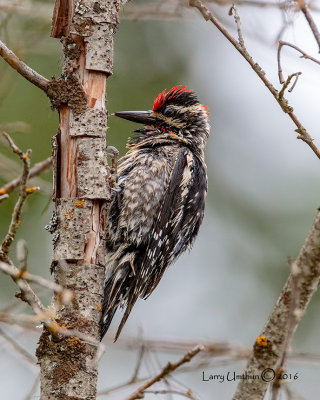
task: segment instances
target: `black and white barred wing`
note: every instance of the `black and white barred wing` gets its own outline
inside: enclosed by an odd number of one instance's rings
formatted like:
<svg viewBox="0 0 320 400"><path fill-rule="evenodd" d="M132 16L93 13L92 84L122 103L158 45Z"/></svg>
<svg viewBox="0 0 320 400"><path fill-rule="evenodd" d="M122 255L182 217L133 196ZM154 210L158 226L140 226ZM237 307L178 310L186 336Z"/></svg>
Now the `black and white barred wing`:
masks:
<svg viewBox="0 0 320 400"><path fill-rule="evenodd" d="M205 197L207 188L207 182L205 168L201 161L186 148L182 148L178 153L163 199L153 226L152 232L146 249L140 253L134 263L135 275L131 282L126 305L126 309L116 335L117 339L138 297L145 298L151 294L158 284L166 268L184 251L191 245L197 234L203 218Z"/></svg>
<svg viewBox="0 0 320 400"><path fill-rule="evenodd" d="M137 285L141 289L140 296L145 298L151 294L158 284L165 270L180 254L191 246L199 230L204 214L204 204L207 188L207 181L205 168L202 162L186 148L182 148L178 154L168 187L157 219L153 229L152 235L139 272L139 277Z"/></svg>

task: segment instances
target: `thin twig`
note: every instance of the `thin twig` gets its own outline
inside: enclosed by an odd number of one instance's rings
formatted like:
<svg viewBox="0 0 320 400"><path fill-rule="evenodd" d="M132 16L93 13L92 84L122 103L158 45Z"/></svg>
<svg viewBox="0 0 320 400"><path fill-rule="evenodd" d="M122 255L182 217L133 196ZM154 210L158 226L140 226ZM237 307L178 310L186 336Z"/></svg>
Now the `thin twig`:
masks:
<svg viewBox="0 0 320 400"><path fill-rule="evenodd" d="M283 46L288 46L294 49L300 53L301 54L301 58L308 59L320 65L320 60L318 60L309 55L303 51L303 50L296 46L288 42L280 40L278 46L277 56L278 68L278 74L280 83L283 84L285 81L283 75L280 56L281 50Z"/></svg>
<svg viewBox="0 0 320 400"><path fill-rule="evenodd" d="M171 389L164 389L160 390L156 390L154 391L148 390L143 393L150 393L155 395L162 394L173 394L187 398L193 400L197 400L193 395L192 391L190 390L189 390L185 392L180 391Z"/></svg>
<svg viewBox="0 0 320 400"><path fill-rule="evenodd" d="M232 4L234 4L244 6L263 8L267 8L267 7L280 9L281 10L286 10L291 9L296 10L296 5L297 4L288 2L288 0L282 1L276 1L244 0L207 0L207 2L211 3L215 3L221 6L226 6ZM317 11L319 11L319 7L318 9L315 5L312 5L312 10Z"/></svg>
<svg viewBox="0 0 320 400"><path fill-rule="evenodd" d="M234 14L234 18L237 28L238 35L238 39L239 43L242 48L242 49L246 50L244 40L242 31L241 20L239 15L238 8L233 4L230 10L230 14L231 14L233 10Z"/></svg>
<svg viewBox="0 0 320 400"><path fill-rule="evenodd" d="M92 345L99 348L101 345L100 341L98 341L93 337L89 335L82 333L77 330L73 329L68 329L60 326L56 323L50 323L44 322L44 324L47 328L52 334L59 334L64 337L68 337L77 338L84 342Z"/></svg>
<svg viewBox="0 0 320 400"><path fill-rule="evenodd" d="M26 241L23 239L19 239L16 246L16 257L20 264L20 271L21 275L25 274L25 273L27 269L27 265L28 249Z"/></svg>
<svg viewBox="0 0 320 400"><path fill-rule="evenodd" d="M215 361L219 357L227 357L233 359L242 360L247 358L250 354L250 348L246 348L223 342L207 341L201 343L204 348L201 354L206 357L206 360L211 359L213 355ZM167 340L159 339L144 338L143 343L146 351L170 352L174 353L185 352L190 348L195 347L200 340L196 341ZM116 343L119 346L131 349L141 349L141 339L123 334ZM290 353L290 359L309 363L313 361L319 363L320 363L320 354L300 352Z"/></svg>
<svg viewBox="0 0 320 400"><path fill-rule="evenodd" d="M188 17L186 13L187 5L186 0L168 0L166 1L162 0L159 2L152 2L155 4L128 4L123 13L123 18L131 20L168 20L179 19L183 17ZM234 4L245 7L272 8L286 11L287 10L297 11L296 3L285 1L271 1L249 0L207 0L208 3L215 4L222 7ZM319 12L319 8L314 4L310 6L313 11ZM177 7L171 7L173 2ZM159 6L161 3L161 9Z"/></svg>
<svg viewBox="0 0 320 400"><path fill-rule="evenodd" d="M30 324L34 325L35 324L39 324L43 318L44 319L47 315L48 314L44 311L40 313L35 315L25 314L17 314L2 312L0 312L0 321L7 324L14 325L29 326Z"/></svg>
<svg viewBox="0 0 320 400"><path fill-rule="evenodd" d="M99 342L97 350L93 359L88 361L87 364L93 367L98 368L99 363L106 350L106 346L101 342ZM77 334L76 337L78 337Z"/></svg>
<svg viewBox="0 0 320 400"><path fill-rule="evenodd" d="M38 284L43 287L53 291L57 294L58 299L63 305L71 301L73 297L73 294L71 290L63 288L62 286L50 281L49 281L42 277L36 275L30 274L27 270L19 269L13 265L0 261L0 270L8 275L10 275L15 281L23 279L24 281L31 282Z"/></svg>
<svg viewBox="0 0 320 400"><path fill-rule="evenodd" d="M54 315L49 311L45 309L34 315L20 314L15 314L0 312L0 320L1 322L13 325L19 325L25 327L36 324L39 325L40 323L44 325L52 335L56 336L60 335L63 337L68 337L80 339L84 342L92 345L98 347L100 346L100 342L93 337L89 335L82 333L77 330L73 329L69 329L63 326L60 326L54 319Z"/></svg>
<svg viewBox="0 0 320 400"><path fill-rule="evenodd" d="M197 394L193 393L189 386L177 380L177 378L171 376L170 379L170 385L181 392L191 395L194 399L192 400L201 400L199 396Z"/></svg>
<svg viewBox="0 0 320 400"><path fill-rule="evenodd" d="M3 132L4 137L6 138L13 152L19 156L23 163L23 171L22 175L20 179L20 192L18 200L14 208L10 225L7 233L2 243L0 253L0 260L7 262L9 249L16 235L16 233L20 223L20 218L22 210L23 205L28 195L26 191L26 184L28 179L30 167L30 160L31 150L27 150L24 154L15 144L7 133Z"/></svg>
<svg viewBox="0 0 320 400"><path fill-rule="evenodd" d="M295 77L294 83L292 84L291 88L288 89L288 92L292 92L296 85L299 77L302 73L301 72L297 72L289 76L288 79L291 76L291 77Z"/></svg>
<svg viewBox="0 0 320 400"><path fill-rule="evenodd" d="M193 357L203 350L203 346L202 345L198 345L190 351L185 354L178 362L174 363L170 363L170 362L163 368L161 372L149 380L141 386L131 395L126 399L128 400L132 400L139 399L146 389L150 387L155 383L160 381L183 364L190 361Z"/></svg>
<svg viewBox="0 0 320 400"><path fill-rule="evenodd" d="M16 279L12 278L16 283L20 289L21 293L16 293L16 297L20 299L30 305L35 314L37 314L44 311L45 308L39 298L31 288L29 284L23 279Z"/></svg>
<svg viewBox="0 0 320 400"><path fill-rule="evenodd" d="M0 202L4 201L5 200L9 197L8 194L2 194L4 195L0 195Z"/></svg>
<svg viewBox="0 0 320 400"><path fill-rule="evenodd" d="M169 352L187 352L191 348L195 347L200 342L198 341L166 340L160 339L144 338L143 343L147 350L151 349L153 350ZM240 352L246 350L242 348L234 346L226 342L204 341L200 341L204 348L202 352L218 355L228 354L232 351ZM116 343L116 344L121 346L125 346L129 348L140 348L141 344L141 339L126 335L122 335Z"/></svg>
<svg viewBox="0 0 320 400"><path fill-rule="evenodd" d="M258 63L256 63L246 49L242 47L240 43L235 39L212 13L200 0L189 0L189 5L198 9L206 21L211 21L216 27L238 51L242 55L259 77L274 97L284 112L287 113L297 127L295 131L299 133L298 138L304 141L309 146L320 160L320 152L313 142L313 140L307 131L293 112L293 107L289 105L288 101L285 97L279 98L279 92L266 77L266 75L264 71Z"/></svg>
<svg viewBox="0 0 320 400"><path fill-rule="evenodd" d="M41 89L46 93L47 93L49 86L50 81L35 71L21 60L18 57L14 52L7 48L5 44L0 40L0 56L14 69L25 78L36 86Z"/></svg>
<svg viewBox="0 0 320 400"><path fill-rule="evenodd" d="M8 343L10 343L13 348L27 361L33 365L36 365L37 360L30 354L17 342L10 336L8 335L0 328L0 336L4 338Z"/></svg>
<svg viewBox="0 0 320 400"><path fill-rule="evenodd" d="M34 381L34 382L29 392L26 396L24 400L30 400L34 399L34 395L36 391L40 381L40 374L38 374Z"/></svg>
<svg viewBox="0 0 320 400"><path fill-rule="evenodd" d="M23 205L28 195L26 188L30 167L30 160L31 150L29 150L25 153L17 146L15 144L11 138L7 133L3 132L4 137L6 138L13 152L19 156L23 163L23 171L20 180L20 190L19 197L15 205L8 231L1 245L0 254L0 261L6 264L12 264L8 256L9 249L16 236L16 233L20 224L20 218ZM43 311L44 307L38 297L33 291L27 282L20 277L16 276L17 277L12 277L20 289L21 293L16 296L22 299L20 300L26 301L32 308L36 315L37 314Z"/></svg>
<svg viewBox="0 0 320 400"><path fill-rule="evenodd" d="M306 19L314 36L319 48L319 53L320 51L320 34L318 29L310 12L309 9L308 5L302 0L303 1L299 0L301 1L297 3L299 4L300 2L300 8Z"/></svg>
<svg viewBox="0 0 320 400"><path fill-rule="evenodd" d="M197 360L192 363L192 365L180 367L179 372L182 373L188 373L200 370L203 371L203 369L224 367L230 365L235 365L236 362L247 360L250 355L251 349L240 349L237 347L229 345L227 349L225 343L207 342L206 343L203 350ZM188 351L186 350L194 345L194 341L184 342L170 340L144 339L145 350L147 354L152 350L162 351L166 353L171 352L175 352ZM301 362L305 362L309 365L313 362L319 364L320 362L320 355L305 353L292 353L288 355L290 360ZM127 381L99 392L99 396L110 396L116 392L131 388L134 383ZM141 344L141 340L125 336L122 336L117 343L119 346L127 346L131 349L136 347L140 348ZM149 376L138 377L135 383L140 382L144 382L151 379L150 375ZM172 376L170 380L175 382Z"/></svg>
<svg viewBox="0 0 320 400"><path fill-rule="evenodd" d="M130 381L130 383L135 383L137 380L139 372L141 367L144 354L146 349L144 344L142 343L140 348L138 358L133 375Z"/></svg>
<svg viewBox="0 0 320 400"><path fill-rule="evenodd" d="M12 299L9 304L5 305L4 307L0 309L0 312L7 312L5 313L11 312L15 310L20 310L24 308L24 305L16 296L15 299ZM44 289L43 289L38 292L40 292L39 295L40 296L44 294Z"/></svg>
<svg viewBox="0 0 320 400"><path fill-rule="evenodd" d="M292 92L297 82L298 78L301 74L301 72L297 72L288 76L287 80L284 83L282 88L279 93L279 99L282 99L284 95L285 91L288 87L290 84L292 79L295 77L295 80L293 84L289 90L288 88L288 92Z"/></svg>
<svg viewBox="0 0 320 400"><path fill-rule="evenodd" d="M42 172L46 170L51 166L52 162L52 157L48 157L48 158L42 161L35 164L30 170L29 175L29 179L30 179L38 175ZM0 195L4 194L8 194L12 192L13 190L19 186L21 181L21 177L17 177L19 178L14 179L6 184L1 188L0 189Z"/></svg>
<svg viewBox="0 0 320 400"><path fill-rule="evenodd" d="M42 21L51 21L50 14L52 11L50 4L45 4L39 1L25 1L22 3L15 3L11 0L1 1L0 10L3 12L25 15L29 18L34 19L39 19ZM158 3L152 4L152 8L147 5L133 4L129 3L129 7L125 8L122 18L127 19L141 20L146 19L165 19L180 18L182 15L174 9L166 10L159 10ZM282 10L291 10L296 11L297 7L295 2L282 1L252 0L207 0L208 2L216 4L220 6L227 6L234 3L238 5L251 7L264 8L272 8ZM314 2L308 6L312 11L319 12L319 7L317 7L316 2ZM186 8L186 4L184 0L177 1L181 8ZM162 3L170 5L174 0L168 0L167 2L161 0Z"/></svg>

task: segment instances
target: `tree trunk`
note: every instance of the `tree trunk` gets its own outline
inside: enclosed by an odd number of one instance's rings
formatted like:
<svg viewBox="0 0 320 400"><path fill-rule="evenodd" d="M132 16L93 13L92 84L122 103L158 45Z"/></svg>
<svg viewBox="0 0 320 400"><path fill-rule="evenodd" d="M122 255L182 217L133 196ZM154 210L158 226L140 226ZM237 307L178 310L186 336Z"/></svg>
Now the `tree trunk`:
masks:
<svg viewBox="0 0 320 400"><path fill-rule="evenodd" d="M59 131L53 141L54 165L54 190L55 212L51 224L53 235L54 249L52 268L56 282L73 291L74 297L71 304L65 305L60 303L57 295L53 299L54 316L58 324L64 328L76 330L95 339L96 343L69 336L55 335L53 331L44 330L40 338L37 354L41 370L41 400L60 399L95 399L97 382L97 352L100 335L100 320L103 295L104 269L104 223L105 207L110 195L106 151L106 139L107 113L105 106L106 79L112 73L113 59L113 38L118 22L118 10L125 0L114 1L108 0L56 0L53 17L52 37L60 38L63 45L64 62L61 79L52 79L50 89L59 94L56 106L59 110L60 120Z"/></svg>

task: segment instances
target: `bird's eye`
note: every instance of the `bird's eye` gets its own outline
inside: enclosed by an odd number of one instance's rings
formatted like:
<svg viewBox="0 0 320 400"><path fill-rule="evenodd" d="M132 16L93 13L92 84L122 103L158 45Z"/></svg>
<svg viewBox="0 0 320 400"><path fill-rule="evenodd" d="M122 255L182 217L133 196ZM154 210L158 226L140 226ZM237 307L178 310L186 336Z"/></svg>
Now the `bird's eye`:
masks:
<svg viewBox="0 0 320 400"><path fill-rule="evenodd" d="M167 106L164 110L164 114L169 117L172 117L174 114L174 110L169 106Z"/></svg>

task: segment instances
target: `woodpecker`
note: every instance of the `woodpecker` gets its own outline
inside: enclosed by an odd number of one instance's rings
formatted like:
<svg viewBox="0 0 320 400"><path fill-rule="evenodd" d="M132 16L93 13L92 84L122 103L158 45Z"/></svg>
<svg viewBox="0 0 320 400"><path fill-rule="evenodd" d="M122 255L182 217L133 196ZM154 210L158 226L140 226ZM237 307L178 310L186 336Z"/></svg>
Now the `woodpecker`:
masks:
<svg viewBox="0 0 320 400"><path fill-rule="evenodd" d="M139 297L145 299L150 295L159 283L167 267L174 262L181 253L191 248L203 219L207 184L207 178L204 151L210 130L207 107L201 104L195 94L185 86L178 85L168 91L164 90L154 100L153 109L149 111L128 111L116 112L115 116L145 125L140 129L136 130L127 145L129 150L123 158L119 160L117 189L113 192L109 214L107 218L106 241L108 253L106 264L106 273L101 325L101 340L107 331L116 311L120 307L125 309L123 316L115 337L116 341L134 305Z"/></svg>

